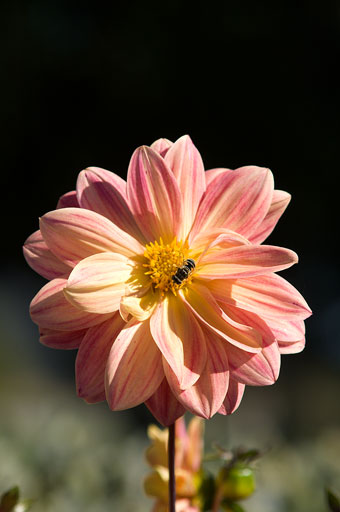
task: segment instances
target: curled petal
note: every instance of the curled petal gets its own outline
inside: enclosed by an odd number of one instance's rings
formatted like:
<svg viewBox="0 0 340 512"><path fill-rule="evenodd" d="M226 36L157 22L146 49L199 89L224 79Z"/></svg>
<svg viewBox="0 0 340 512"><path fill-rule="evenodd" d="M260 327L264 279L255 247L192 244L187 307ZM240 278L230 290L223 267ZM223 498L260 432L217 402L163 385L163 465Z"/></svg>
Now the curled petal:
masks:
<svg viewBox="0 0 340 512"><path fill-rule="evenodd" d="M71 273L64 291L65 296L69 302L78 308L91 313L110 313L119 309L121 298L125 294L126 283L129 279L133 268L130 260L126 257L118 253L99 253L84 259L78 263Z"/></svg>
<svg viewBox="0 0 340 512"><path fill-rule="evenodd" d="M181 210L181 198L179 188L172 172L168 167L163 159L160 155L150 148L144 146L137 149L132 156L129 167L127 181L127 191L130 204L136 220L142 232L147 240L157 240L161 237L167 242L172 241L174 234L181 238L180 230L182 217Z"/></svg>
<svg viewBox="0 0 340 512"><path fill-rule="evenodd" d="M261 318L254 314L249 312L243 311L231 306L224 308L231 317L238 321L251 326L261 333L263 341L263 346L261 352L257 354L248 353L233 346L225 346L228 357L232 377L242 383L248 385L260 386L273 384L278 379L280 368L280 354L277 342L268 326Z"/></svg>
<svg viewBox="0 0 340 512"><path fill-rule="evenodd" d="M245 245L251 245L249 241L241 235L225 228L217 228L199 234L195 239L190 247L190 252L196 261L197 266L198 266L207 253L223 249L225 250L234 247Z"/></svg>
<svg viewBox="0 0 340 512"><path fill-rule="evenodd" d="M125 323L117 312L112 317L98 325L88 329L79 349L76 360L76 379L78 396L79 396L89 403L97 402L97 396L102 396L105 400L105 370L108 357L112 346L118 334L125 325Z"/></svg>
<svg viewBox="0 0 340 512"><path fill-rule="evenodd" d="M154 416L162 425L167 427L172 424L185 413L185 409L181 403L176 399L168 384L166 378L164 378L157 390L153 394L145 403L145 404Z"/></svg>
<svg viewBox="0 0 340 512"><path fill-rule="evenodd" d="M220 173L215 178L208 186L199 208L197 214L190 236L191 241L202 231L208 230L219 227L225 227L241 234L246 237L254 231L264 218L268 211L272 200L273 190L273 178L269 169L252 166L247 166L231 172Z"/></svg>
<svg viewBox="0 0 340 512"><path fill-rule="evenodd" d="M305 344L305 338L302 338L304 339L298 341L292 342L278 342L279 350L281 354L294 354L299 353L304 350Z"/></svg>
<svg viewBox="0 0 340 512"><path fill-rule="evenodd" d="M24 256L27 262L31 267L35 271L47 279L52 279L66 275L72 270L72 267L64 263L53 254L48 247L45 242L39 229L28 237L24 244L23 249Z"/></svg>
<svg viewBox="0 0 340 512"><path fill-rule="evenodd" d="M261 335L253 328L249 326L240 324L232 319L220 308L207 288L207 287L195 281L191 286L182 296L197 317L210 329L221 336L230 343L246 351L256 353L261 351L262 341Z"/></svg>
<svg viewBox="0 0 340 512"><path fill-rule="evenodd" d="M240 245L235 247L223 249L223 244L221 242L219 251L213 250L209 250L203 255L195 275L201 279L231 279L251 277L272 272L276 272L290 267L298 261L296 253L288 249L274 246L270 246L260 245L256 246L250 245Z"/></svg>
<svg viewBox="0 0 340 512"><path fill-rule="evenodd" d="M190 310L179 298L172 295L170 295L159 303L152 316L150 322L151 333L157 345L178 379L179 385L181 389L185 389L193 384L199 377L205 365L207 356L205 338L197 320Z"/></svg>
<svg viewBox="0 0 340 512"><path fill-rule="evenodd" d="M210 281L208 285L209 289L217 301L232 305L255 313L259 315L265 315L271 317L291 318L294 319L298 318L303 319L310 316L311 312L306 302L300 293L290 284L285 279L273 273L270 274L234 280L228 279L218 279Z"/></svg>
<svg viewBox="0 0 340 512"><path fill-rule="evenodd" d="M44 328L40 328L40 342L44 345L56 349L65 349L67 350L80 348L79 347L87 331L85 329L74 331L60 331Z"/></svg>
<svg viewBox="0 0 340 512"><path fill-rule="evenodd" d="M117 337L111 349L107 363L105 380L106 384L106 395L109 406L113 410L122 410L136 406L150 398L156 391L160 385L164 377L161 360L161 354L151 335L148 321L137 323L133 318L125 327Z"/></svg>
<svg viewBox="0 0 340 512"><path fill-rule="evenodd" d="M305 325L303 320L299 319L292 319L274 318L263 316L264 319L267 325L270 329L277 341L282 343L289 342L295 342L304 339L305 333Z"/></svg>
<svg viewBox="0 0 340 512"><path fill-rule="evenodd" d="M152 149L158 153L164 158L164 157L170 148L173 144L171 141L165 138L160 138L151 144L151 149Z"/></svg>
<svg viewBox="0 0 340 512"><path fill-rule="evenodd" d="M289 193L279 190L274 190L273 195L272 202L266 215L263 220L249 237L249 240L254 244L260 244L268 237L275 227L282 214L283 214L289 203L291 199L291 195Z"/></svg>
<svg viewBox="0 0 340 512"><path fill-rule="evenodd" d="M84 170L79 174L77 182L77 195L80 207L94 211L111 220L118 227L140 241L145 242L141 233L136 223L127 201L126 192L126 182L116 175L103 169L93 167Z"/></svg>
<svg viewBox="0 0 340 512"><path fill-rule="evenodd" d="M71 191L67 193L66 193L59 198L56 209L66 208L73 207L79 207L79 203L78 203L76 191Z"/></svg>
<svg viewBox="0 0 340 512"><path fill-rule="evenodd" d="M58 257L67 264L73 266L81 260L91 255L106 251L117 252L129 256L143 253L143 248L138 241L133 238L127 233L123 231L110 221L98 213L79 208L63 208L45 214L40 220L40 228L44 239L51 251Z"/></svg>
<svg viewBox="0 0 340 512"><path fill-rule="evenodd" d="M245 385L231 378L230 377L228 391L224 401L221 407L218 412L219 414L228 415L233 413L239 406L243 396L245 388Z"/></svg>
<svg viewBox="0 0 340 512"><path fill-rule="evenodd" d="M229 379L228 362L227 356L224 347L225 342L213 333L205 329L207 352L206 366L197 382L189 388L182 390L174 373L163 357L163 363L165 374L171 388L175 395L185 408L194 414L207 419L212 417L220 408L227 392Z"/></svg>
<svg viewBox="0 0 340 512"><path fill-rule="evenodd" d="M206 188L204 167L202 159L197 149L192 142L189 136L186 135L178 139L170 148L165 157L165 161L173 172L179 186L182 197L182 208L183 238L187 235L190 230L196 214L199 203Z"/></svg>
<svg viewBox="0 0 340 512"><path fill-rule="evenodd" d="M89 313L78 309L72 306L65 298L63 291L67 283L67 278L56 278L45 285L37 294L33 299L30 306L30 312L32 320L42 328L63 331L72 331L81 330L99 324L112 315L104 315Z"/></svg>
<svg viewBox="0 0 340 512"><path fill-rule="evenodd" d="M120 314L126 321L131 314L135 319L139 321L143 321L149 318L153 312L158 302L159 298L158 294L153 291L150 287L142 296L134 295L126 295L121 298L120 307Z"/></svg>

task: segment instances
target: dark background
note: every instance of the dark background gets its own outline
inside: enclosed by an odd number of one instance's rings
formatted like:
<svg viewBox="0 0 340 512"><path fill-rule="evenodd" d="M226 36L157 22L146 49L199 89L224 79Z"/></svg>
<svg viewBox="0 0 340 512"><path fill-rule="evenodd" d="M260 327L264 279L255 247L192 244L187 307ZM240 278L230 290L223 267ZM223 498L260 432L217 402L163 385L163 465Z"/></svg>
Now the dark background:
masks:
<svg viewBox="0 0 340 512"><path fill-rule="evenodd" d="M92 165L107 168L125 177L130 156L136 147L162 137L173 140L188 132L201 153L206 167L236 167L253 164L272 168L277 188L291 192L293 200L268 242L294 249L300 255L300 264L282 274L301 291L315 313L307 323L307 348L301 355L284 357L282 375L276 387L286 410L281 426L287 438L314 431L330 423L338 424L340 415L337 397L339 392L340 340L338 321L340 310L340 277L337 251L339 187L339 102L340 5L338 1L272 2L237 1L232 2L132 1L119 6L117 2L28 1L2 2L0 99L1 103L1 204L2 210L1 319L0 370L13 358L33 374L46 368L57 378L69 378L72 391L74 354L49 350L37 344L37 330L30 322L27 311L29 302L44 282L26 266L20 248L28 235L38 228L38 217L54 208L60 195L73 189L79 170ZM151 418L140 408L121 416L147 422ZM16 363L11 369L12 375L19 371ZM289 421L299 415L301 422ZM330 379L324 390L325 376Z"/></svg>

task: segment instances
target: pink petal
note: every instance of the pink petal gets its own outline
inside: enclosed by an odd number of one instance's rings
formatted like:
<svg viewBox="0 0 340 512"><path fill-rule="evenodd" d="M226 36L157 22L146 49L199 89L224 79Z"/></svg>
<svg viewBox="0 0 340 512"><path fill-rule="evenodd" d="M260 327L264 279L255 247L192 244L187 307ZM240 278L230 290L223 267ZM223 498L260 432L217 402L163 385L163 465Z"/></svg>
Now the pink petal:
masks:
<svg viewBox="0 0 340 512"><path fill-rule="evenodd" d="M171 388L175 395L185 408L194 414L209 419L219 410L226 395L228 387L229 376L227 355L224 349L224 341L213 333L205 329L207 352L207 359L205 368L199 380L191 387L185 390L180 389L177 378L163 357L163 362L165 374Z"/></svg>
<svg viewBox="0 0 340 512"><path fill-rule="evenodd" d="M127 181L127 191L130 204L136 220L143 234L148 241L158 240L161 236L166 242L170 242L177 235L180 240L181 236L180 230L182 217L181 210L181 199L180 192L175 177L161 156L150 148L144 146L137 149L132 156L129 167Z"/></svg>
<svg viewBox="0 0 340 512"><path fill-rule="evenodd" d="M178 379L180 389L185 389L193 385L199 377L205 365L207 353L206 348L205 337L195 317L182 301L179 298L169 294L157 306L150 320L150 326L152 335L157 345Z"/></svg>
<svg viewBox="0 0 340 512"><path fill-rule="evenodd" d="M303 338L303 339L298 341L292 342L278 342L279 349L281 354L294 354L299 353L304 350L305 346L305 339Z"/></svg>
<svg viewBox="0 0 340 512"><path fill-rule="evenodd" d="M205 173L206 184L207 188L213 180L218 176L222 174L229 173L233 173L234 171L224 168L216 168L208 170Z"/></svg>
<svg viewBox="0 0 340 512"><path fill-rule="evenodd" d="M261 222L249 237L249 240L254 244L260 244L268 237L275 227L282 214L283 214L289 203L291 199L291 195L286 192L278 190L274 190L273 195L272 202L266 215L262 222Z"/></svg>
<svg viewBox="0 0 340 512"><path fill-rule="evenodd" d="M100 315L84 312L72 306L65 298L63 291L67 283L67 279L61 278L56 278L45 285L37 294L33 299L30 306L30 312L33 322L37 323L40 327L54 330L65 331L74 331L84 329L98 324L107 319L110 315Z"/></svg>
<svg viewBox="0 0 340 512"><path fill-rule="evenodd" d="M23 249L24 256L27 262L31 267L31 268L44 277L51 280L52 279L66 275L73 269L61 261L50 251L45 242L39 229L28 237L24 244Z"/></svg>
<svg viewBox="0 0 340 512"><path fill-rule="evenodd" d="M161 361L161 354L151 335L148 321L138 323L132 319L121 332L113 345L109 355L106 370L106 394L109 405L112 410L121 410L133 407L149 399L156 391L160 385L164 377L164 373Z"/></svg>
<svg viewBox="0 0 340 512"><path fill-rule="evenodd" d="M231 279L251 277L272 272L276 272L288 268L298 261L296 253L288 249L280 247L261 245L256 246L250 245L242 245L230 248L223 249L223 245L221 242L219 250L208 250L201 258L199 267L195 273L195 277L202 279Z"/></svg>
<svg viewBox="0 0 340 512"><path fill-rule="evenodd" d="M166 427L172 424L186 412L182 404L176 399L167 382L166 378L164 378L159 387L155 392L145 403L145 404L160 424Z"/></svg>
<svg viewBox="0 0 340 512"><path fill-rule="evenodd" d="M76 360L76 373L77 389L78 395L86 401L92 403L94 398L105 395L105 370L109 354L112 346L117 336L126 324L121 318L118 312L109 319L97 326L88 329L78 352Z"/></svg>
<svg viewBox="0 0 340 512"><path fill-rule="evenodd" d="M305 325L303 320L297 319L272 318L262 315L266 323L271 330L276 339L280 342L293 342L298 341L304 339L305 331Z"/></svg>
<svg viewBox="0 0 340 512"><path fill-rule="evenodd" d="M197 149L192 142L189 136L186 135L178 139L170 148L165 157L165 161L173 172L178 184L182 196L183 234L184 238L190 230L196 214L199 203L206 189L204 166L201 156Z"/></svg>
<svg viewBox="0 0 340 512"><path fill-rule="evenodd" d="M64 293L67 299L70 303L84 311L101 314L114 312L119 309L120 301L126 290L128 280L131 276L132 268L132 262L124 256L118 253L112 253L101 253L92 255L79 262L70 274Z"/></svg>
<svg viewBox="0 0 340 512"><path fill-rule="evenodd" d="M228 304L234 305L240 308L262 315L273 317L291 318L293 319L300 318L304 319L310 316L311 312L305 300L297 290L283 278L273 273L271 274L233 280L227 279L218 279L210 281L208 286L216 300Z"/></svg>
<svg viewBox="0 0 340 512"><path fill-rule="evenodd" d="M81 260L89 256L97 253L110 251L120 253L129 256L143 253L143 247L133 238L110 221L101 215L89 210L77 208L64 208L47 213L40 220L40 228L45 241L52 252L63 261L68 264L73 266Z"/></svg>
<svg viewBox="0 0 340 512"><path fill-rule="evenodd" d="M40 342L44 345L56 349L65 349L67 350L80 348L79 347L87 331L85 329L74 331L60 331L44 328L40 328Z"/></svg>
<svg viewBox="0 0 340 512"><path fill-rule="evenodd" d="M245 388L245 385L231 378L230 377L228 391L224 401L221 407L217 412L224 415L232 414L239 406L243 396Z"/></svg>
<svg viewBox="0 0 340 512"><path fill-rule="evenodd" d="M237 232L247 237L251 234L262 221L267 213L272 200L273 190L273 178L271 173L268 169L252 166L247 166L231 172L220 173L209 185L203 198L201 203L189 238L193 240L197 234L203 231L219 227L224 227Z"/></svg>
<svg viewBox="0 0 340 512"><path fill-rule="evenodd" d="M115 174L100 168L89 168L84 170L79 174L77 182L77 195L80 207L94 211L111 220L118 227L140 241L145 242L127 202L126 193L126 185L125 181Z"/></svg>
<svg viewBox="0 0 340 512"><path fill-rule="evenodd" d="M256 353L261 351L262 341L261 335L253 328L239 323L230 318L218 305L209 291L207 287L195 281L186 292L183 296L183 298L201 322L230 343L248 352Z"/></svg>
<svg viewBox="0 0 340 512"><path fill-rule="evenodd" d="M56 209L66 208L73 207L79 207L79 203L78 203L76 191L71 191L67 193L66 193L59 198Z"/></svg>
<svg viewBox="0 0 340 512"><path fill-rule="evenodd" d="M150 147L164 158L164 157L170 148L173 144L171 141L165 138L161 138L152 143Z"/></svg>
<svg viewBox="0 0 340 512"><path fill-rule="evenodd" d="M263 341L263 346L261 353L255 354L248 353L233 346L225 346L228 357L232 378L244 384L259 386L272 384L277 380L280 369L280 354L277 343L271 331L263 320L255 314L238 309L235 307L229 306L224 308L231 317L238 321L251 326L261 333Z"/></svg>

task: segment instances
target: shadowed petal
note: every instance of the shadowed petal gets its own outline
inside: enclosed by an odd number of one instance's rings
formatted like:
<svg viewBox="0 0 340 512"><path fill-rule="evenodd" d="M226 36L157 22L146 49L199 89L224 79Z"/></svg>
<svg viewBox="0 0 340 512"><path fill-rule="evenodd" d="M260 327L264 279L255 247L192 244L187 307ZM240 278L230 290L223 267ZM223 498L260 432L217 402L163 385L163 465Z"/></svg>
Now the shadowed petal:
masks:
<svg viewBox="0 0 340 512"><path fill-rule="evenodd" d="M260 353L254 354L240 350L236 347L232 346L224 346L228 356L230 370L233 378L244 384L258 386L273 384L278 379L280 368L280 354L278 345L271 331L263 320L259 317L251 312L243 311L232 306L225 306L224 308L231 317L238 321L251 326L261 333L263 341L263 347Z"/></svg>
<svg viewBox="0 0 340 512"><path fill-rule="evenodd" d="M47 279L52 279L66 275L72 270L72 267L67 265L60 260L50 251L43 238L40 229L28 237L24 244L23 249L24 256L27 262L31 267L35 271Z"/></svg>
<svg viewBox="0 0 340 512"><path fill-rule="evenodd" d="M126 257L118 253L99 253L84 259L78 263L71 273L64 291L65 296L69 302L78 308L91 313L110 313L119 309L121 298L124 294L127 286L126 283L130 277L133 267L130 260Z"/></svg>
<svg viewBox="0 0 340 512"><path fill-rule="evenodd" d="M200 201L206 189L204 167L202 159L200 154L187 134L177 140L170 148L165 157L165 161L173 172L178 184L182 196L183 234L183 238L185 238L192 226L197 210Z"/></svg>
<svg viewBox="0 0 340 512"><path fill-rule="evenodd" d="M54 330L67 331L73 331L87 328L102 322L107 319L111 315L102 315L90 313L77 309L68 302L65 297L63 291L67 283L67 279L61 278L56 278L45 285L37 294L33 299L30 306L30 312L33 322L37 323L40 327Z"/></svg>
<svg viewBox="0 0 340 512"><path fill-rule="evenodd" d="M278 342L279 350L281 354L294 354L299 353L304 349L305 345L305 339L303 338L303 339L298 341L292 342Z"/></svg>
<svg viewBox="0 0 340 512"><path fill-rule="evenodd" d="M127 181L127 190L129 201L137 223L145 237L149 241L159 240L161 236L165 242L170 242L176 234L181 239L180 232L182 218L181 209L181 195L175 177L161 156L150 148L144 146L137 149L132 156L129 167Z"/></svg>
<svg viewBox="0 0 340 512"><path fill-rule="evenodd" d="M236 170L232 172L226 172L218 174L208 186L199 208L197 214L190 236L192 241L199 232L219 227L225 227L241 234L246 237L255 230L258 225L262 222L268 211L272 200L273 190L273 178L269 169L262 168L254 166L247 166Z"/></svg>
<svg viewBox="0 0 340 512"><path fill-rule="evenodd" d="M153 312L159 300L159 294L154 292L150 286L146 288L146 292L142 296L134 295L122 296L120 304L120 313L122 317L127 321L129 315L132 315L135 319L139 321L143 321L149 318Z"/></svg>
<svg viewBox="0 0 340 512"><path fill-rule="evenodd" d="M164 157L170 148L173 144L171 141L165 138L160 138L151 144L151 149L152 149L158 153L164 158Z"/></svg>
<svg viewBox="0 0 340 512"><path fill-rule="evenodd" d="M272 202L266 215L262 222L261 222L249 237L249 240L254 244L260 244L268 237L275 227L282 214L283 214L289 203L291 199L291 195L289 193L279 190L274 190L273 195Z"/></svg>
<svg viewBox="0 0 340 512"><path fill-rule="evenodd" d="M304 339L305 333L305 325L303 320L296 319L292 319L272 318L263 316L263 318L277 340L281 342L293 342L298 341Z"/></svg>
<svg viewBox="0 0 340 512"><path fill-rule="evenodd" d="M253 312L259 315L264 315L276 318L278 317L295 319L300 318L304 319L310 316L311 312L306 302L299 292L289 283L281 277L273 273L270 274L234 280L226 279L218 279L210 281L207 285L216 300L228 304Z"/></svg>
<svg viewBox="0 0 340 512"><path fill-rule="evenodd" d="M207 354L206 365L198 381L191 387L185 390L181 390L177 378L166 361L163 356L163 364L166 377L173 392L178 399L184 406L188 410L192 413L207 419L212 417L219 409L227 393L229 379L228 362L227 356L224 347L225 342L213 333L205 329L204 333L206 337Z"/></svg>
<svg viewBox="0 0 340 512"><path fill-rule="evenodd" d="M172 424L185 413L185 409L181 403L176 399L169 386L165 377L156 392L144 403L155 417L162 425L167 427Z"/></svg>
<svg viewBox="0 0 340 512"><path fill-rule="evenodd" d="M50 348L71 350L70 349L78 349L82 341L86 332L86 329L79 330L75 331L60 331L44 328L40 328L40 342L44 345Z"/></svg>
<svg viewBox="0 0 340 512"><path fill-rule="evenodd" d="M76 191L70 191L61 196L58 201L56 209L66 208L73 207L79 207L79 203L78 203Z"/></svg>
<svg viewBox="0 0 340 512"><path fill-rule="evenodd" d="M245 388L245 385L236 381L230 377L228 391L224 401L221 407L218 411L219 414L226 415L232 414L239 406L243 396Z"/></svg>
<svg viewBox="0 0 340 512"><path fill-rule="evenodd" d="M285 248L273 246L259 245L241 245L230 248L223 248L224 242L215 245L214 250L208 250L202 257L198 268L194 276L203 279L232 279L250 277L278 271L288 268L297 262L298 258L295 252ZM219 247L218 251L215 249Z"/></svg>
<svg viewBox="0 0 340 512"><path fill-rule="evenodd" d="M186 290L185 295L181 290L180 294L198 318L210 329L221 336L230 343L245 351L256 353L261 351L262 341L261 335L253 328L239 323L230 318L219 306L214 299L208 288L200 283L196 282L191 285L190 289Z"/></svg>
<svg viewBox="0 0 340 512"><path fill-rule="evenodd" d="M126 182L113 173L99 168L89 168L84 170L79 174L77 182L77 195L80 207L94 211L111 220L118 227L143 243L146 243L136 223L127 201L126 192Z"/></svg>
<svg viewBox="0 0 340 512"><path fill-rule="evenodd" d="M106 393L108 404L112 410L122 410L136 406L150 398L156 391L160 385L164 377L164 373L161 361L161 353L153 340L151 335L148 321L138 323L133 318L126 326L117 337L110 352L106 369Z"/></svg>
<svg viewBox="0 0 340 512"><path fill-rule="evenodd" d="M195 317L183 302L171 294L159 303L152 316L150 322L151 333L157 345L178 379L180 388L185 389L193 384L199 377L205 365L207 355L206 348L205 337Z"/></svg>
<svg viewBox="0 0 340 512"><path fill-rule="evenodd" d="M40 219L40 228L45 241L52 252L63 261L68 264L73 266L81 260L89 256L97 253L110 251L120 253L129 256L143 253L143 248L138 241L133 238L127 233L123 231L110 221L101 215L91 211L79 208L65 208L53 211L46 214Z"/></svg>
<svg viewBox="0 0 340 512"><path fill-rule="evenodd" d="M105 370L109 354L112 346L117 336L126 324L117 312L109 319L97 326L88 329L79 349L76 360L76 373L77 391L79 396L89 403L96 402L98 396L104 395L105 400Z"/></svg>

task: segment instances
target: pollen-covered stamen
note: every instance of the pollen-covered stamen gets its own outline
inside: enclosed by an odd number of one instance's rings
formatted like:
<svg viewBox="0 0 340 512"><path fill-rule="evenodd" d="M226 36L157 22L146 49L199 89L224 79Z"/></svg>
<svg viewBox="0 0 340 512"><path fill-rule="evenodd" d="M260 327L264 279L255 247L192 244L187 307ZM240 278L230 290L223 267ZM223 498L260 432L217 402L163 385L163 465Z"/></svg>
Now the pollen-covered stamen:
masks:
<svg viewBox="0 0 340 512"><path fill-rule="evenodd" d="M183 243L175 238L171 243L165 244L161 237L159 242L155 241L146 245L144 255L147 260L143 265L148 270L144 273L149 276L154 285L154 287L160 289L162 294L170 290L176 295L177 290L187 283L187 279L179 284L175 283L172 278L175 274L178 268L182 266L188 254L188 243Z"/></svg>

